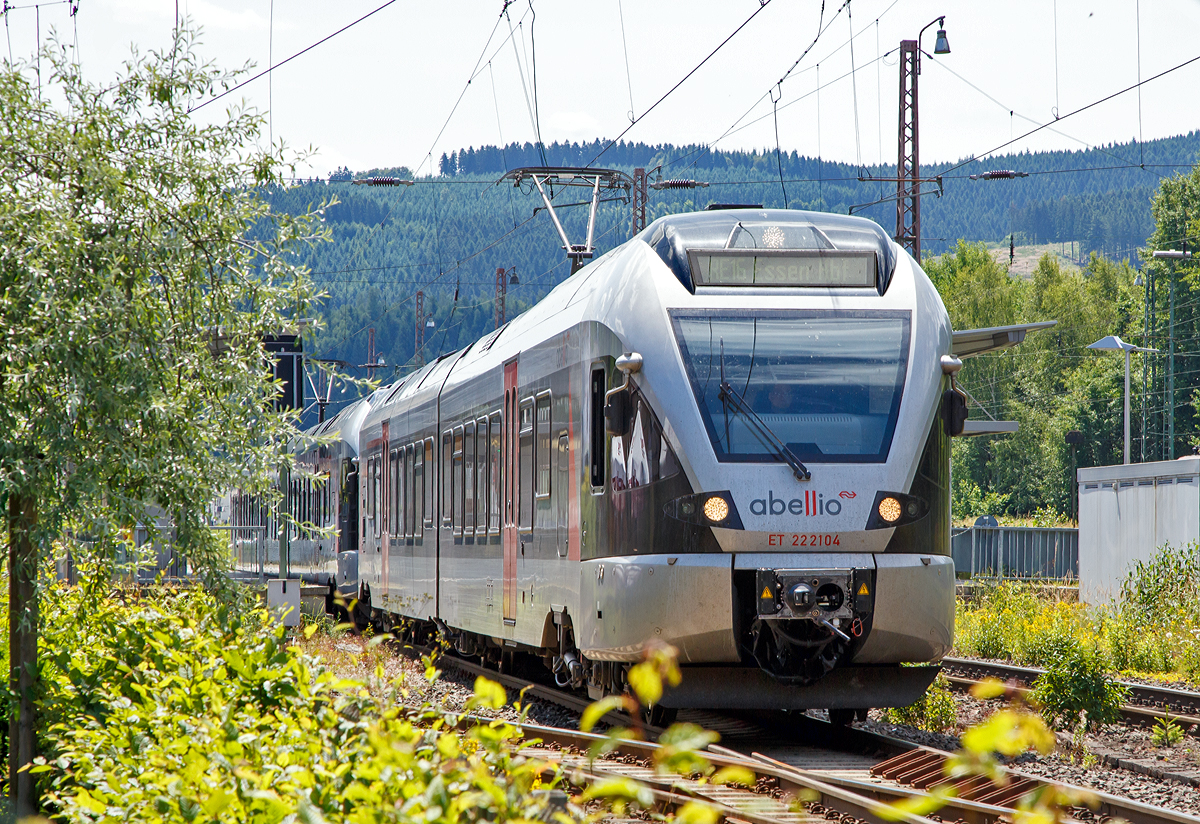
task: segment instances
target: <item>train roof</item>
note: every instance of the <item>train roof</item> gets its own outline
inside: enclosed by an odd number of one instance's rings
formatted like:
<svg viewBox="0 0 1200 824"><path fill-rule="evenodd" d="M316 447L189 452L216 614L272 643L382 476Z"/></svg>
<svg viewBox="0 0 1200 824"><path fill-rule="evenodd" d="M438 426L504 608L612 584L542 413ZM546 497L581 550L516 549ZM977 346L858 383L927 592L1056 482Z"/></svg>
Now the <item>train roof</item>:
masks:
<svg viewBox="0 0 1200 824"><path fill-rule="evenodd" d="M503 361L535 341L527 336L535 331L537 340L551 337L581 320L601 317L591 299L612 300L615 293L609 289L609 273L618 278L623 267L609 268L627 255L641 256L640 249L657 255L685 288L694 293L687 250L747 248L777 239L782 233L782 243L773 249L875 252L882 294L898 260L897 248L879 225L865 218L795 210L744 208L671 215L658 219L637 236L607 252L561 282L530 309L463 348L443 355L370 397L371 409L362 426L371 427L394 413L388 410L398 403L409 405L441 392L447 384L467 380L496 361ZM746 236L733 237L740 226Z"/></svg>
<svg viewBox="0 0 1200 824"><path fill-rule="evenodd" d="M898 259L892 241L877 223L866 218L808 211L750 208L739 208L670 215L658 219L637 236L651 247L689 291L696 292L687 251L759 248L781 250L871 251L876 253L881 293L886 290Z"/></svg>

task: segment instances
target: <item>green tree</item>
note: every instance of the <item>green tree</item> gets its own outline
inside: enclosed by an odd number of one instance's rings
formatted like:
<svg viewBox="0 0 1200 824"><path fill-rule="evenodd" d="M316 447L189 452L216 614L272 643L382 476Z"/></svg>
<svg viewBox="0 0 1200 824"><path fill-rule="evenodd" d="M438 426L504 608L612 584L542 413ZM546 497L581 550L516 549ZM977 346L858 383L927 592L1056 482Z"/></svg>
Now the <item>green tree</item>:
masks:
<svg viewBox="0 0 1200 824"><path fill-rule="evenodd" d="M18 815L34 812L30 774L17 771L34 756L33 694L37 655L36 565L68 534L86 535L88 545L111 558L125 528L145 519L150 506L163 510L174 522L176 547L216 582L225 555L204 522L208 502L234 484L264 492L281 459L275 446L293 431L292 414L274 410L276 390L261 341L311 314L317 294L285 252L315 238L313 216L274 214L259 192L281 182L283 147L256 148L262 117L234 108L212 126L189 114L189 102L205 98L234 78L198 60L192 31L180 30L166 51L133 56L115 82L100 87L86 82L58 43L45 47L41 59L53 68L40 90L12 66L0 71L0 459L0 498L7 498L11 585L10 616L11 685L10 790Z"/></svg>

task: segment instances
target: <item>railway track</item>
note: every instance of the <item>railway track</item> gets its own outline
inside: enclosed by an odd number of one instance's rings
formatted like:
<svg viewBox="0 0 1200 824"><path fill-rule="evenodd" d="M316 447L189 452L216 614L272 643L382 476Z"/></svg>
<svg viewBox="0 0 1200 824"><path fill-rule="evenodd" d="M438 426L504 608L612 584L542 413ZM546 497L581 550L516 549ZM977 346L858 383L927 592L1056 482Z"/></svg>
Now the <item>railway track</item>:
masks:
<svg viewBox="0 0 1200 824"><path fill-rule="evenodd" d="M1141 726L1153 726L1168 717L1195 736L1200 736L1200 693L1123 681L1119 682L1128 689L1131 702L1120 709L1125 723ZM1022 694L1028 690L1045 669L957 658L947 658L942 661L944 674L953 686L965 689L986 678L1015 682Z"/></svg>
<svg viewBox="0 0 1200 824"><path fill-rule="evenodd" d="M652 789L657 803L668 807L696 797L716 805L726 822L756 824L797 824L819 820L834 820L844 824L884 824L888 819L878 813L879 806L918 796L944 780L944 764L951 754L857 728L839 728L805 715L784 713L732 714L683 710L679 718L721 733L721 744L710 746L706 756L717 766L743 766L759 775L759 787L752 789L713 785L673 776L655 775L650 759L657 744L652 741L625 741L611 756L591 762L581 755L601 736L566 729L523 724L526 734L550 745L539 754L590 776L624 776L641 781ZM909 824L1008 824L1018 797L1048 781L1010 769L1008 792L995 792L995 788L978 781L957 783L956 794L933 819L910 815L901 818ZM1121 818L1133 824L1198 824L1200 818L1105 793L1092 793L1099 798L1099 808L1073 810L1074 821L1095 823ZM437 664L469 674L483 675L507 687L580 713L590 702L574 694L447 655L439 658ZM812 799L800 809L782 801L779 795ZM612 714L603 719L612 725L629 726L630 718ZM642 728L653 739L663 730L647 725Z"/></svg>

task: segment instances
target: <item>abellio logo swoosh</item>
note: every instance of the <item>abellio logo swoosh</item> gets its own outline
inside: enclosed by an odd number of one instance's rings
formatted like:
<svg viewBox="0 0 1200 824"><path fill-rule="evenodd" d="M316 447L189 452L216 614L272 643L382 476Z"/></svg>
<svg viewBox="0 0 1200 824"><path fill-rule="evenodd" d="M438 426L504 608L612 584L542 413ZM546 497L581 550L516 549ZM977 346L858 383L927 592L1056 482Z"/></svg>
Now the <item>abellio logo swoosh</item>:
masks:
<svg viewBox="0 0 1200 824"><path fill-rule="evenodd" d="M845 499L852 499L856 497L856 493L854 491L850 491L844 490L839 493L839 497Z"/></svg>

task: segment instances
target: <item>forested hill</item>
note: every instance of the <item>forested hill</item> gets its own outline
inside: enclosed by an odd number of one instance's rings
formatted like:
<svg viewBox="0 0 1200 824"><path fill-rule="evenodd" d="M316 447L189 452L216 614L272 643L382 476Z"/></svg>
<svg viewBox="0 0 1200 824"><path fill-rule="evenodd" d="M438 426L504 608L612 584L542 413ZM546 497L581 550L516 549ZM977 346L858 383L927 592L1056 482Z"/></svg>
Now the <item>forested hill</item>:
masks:
<svg viewBox="0 0 1200 824"><path fill-rule="evenodd" d="M296 212L335 197L339 202L324 212L334 240L306 252L306 262L330 293L325 312L326 330L306 345L318 357L340 357L354 364L366 363L368 330L374 327L377 351L400 372L413 363L415 344L414 294L420 289L435 325L425 337L425 359L465 345L493 327L495 269L514 267L520 283L508 289L509 318L537 300L570 272L561 244L537 193L495 184L506 170L530 165L583 166L602 152L604 141L589 144L555 143L540 149L531 144L469 148L442 156L437 175L419 179L414 186L387 188L349 185L352 178L389 173L408 178L408 169L341 170L328 181L310 181L268 194L275 209ZM1117 259L1131 257L1153 229L1149 202L1161 179L1189 170L1200 152L1200 132L1150 142L1115 144L1085 150L1000 155L981 162L945 162L922 166L922 177L943 176L944 196L927 195L922 201L924 254L940 254L961 239L996 242L1015 232L1017 242L1079 241L1082 254L1095 250ZM662 178L688 178L710 184L704 189L650 191L647 219L721 203L747 203L845 213L853 206L894 196L895 184L859 181L857 177L893 177L895 166L859 168L789 153L720 151L700 147L617 143L592 165L631 171L662 166ZM602 203L596 231L599 254L629 239L631 211L625 202ZM560 209L571 242L583 241L587 207ZM893 232L896 219L893 201L855 210ZM1026 172L1028 177L1005 180L970 180L970 175L996 169ZM583 190L556 191L557 205L588 200Z"/></svg>

